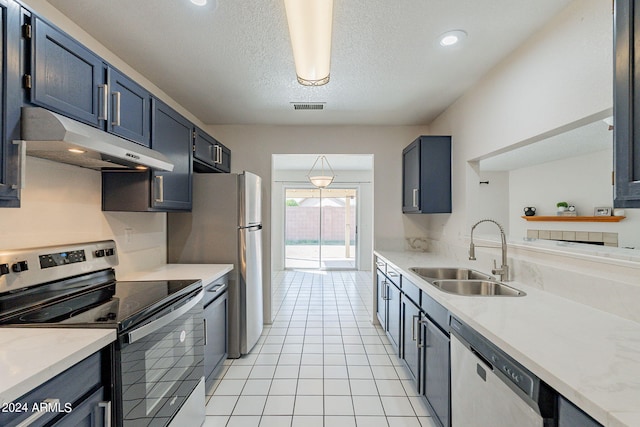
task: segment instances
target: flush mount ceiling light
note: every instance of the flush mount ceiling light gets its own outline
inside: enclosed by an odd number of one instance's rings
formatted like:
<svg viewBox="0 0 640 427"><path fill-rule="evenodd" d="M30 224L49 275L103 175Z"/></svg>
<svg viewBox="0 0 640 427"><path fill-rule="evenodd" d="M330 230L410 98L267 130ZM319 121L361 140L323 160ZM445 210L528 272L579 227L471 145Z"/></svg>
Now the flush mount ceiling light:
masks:
<svg viewBox="0 0 640 427"><path fill-rule="evenodd" d="M462 30L452 30L440 35L439 40L439 44L444 47L452 46L460 43L463 39L467 37L467 33Z"/></svg>
<svg viewBox="0 0 640 427"><path fill-rule="evenodd" d="M335 174L329 163L325 155L320 155L315 161L308 173L307 177L314 186L318 188L325 188L331 184L335 178ZM313 174L314 169L319 161L321 162L320 170L320 174ZM331 173L329 176L325 171L325 161L327 166Z"/></svg>
<svg viewBox="0 0 640 427"><path fill-rule="evenodd" d="M198 6L205 6L207 4L207 0L191 0L192 3Z"/></svg>
<svg viewBox="0 0 640 427"><path fill-rule="evenodd" d="M285 6L294 59L298 83L307 86L320 86L329 82L333 4L333 0L285 0Z"/></svg>

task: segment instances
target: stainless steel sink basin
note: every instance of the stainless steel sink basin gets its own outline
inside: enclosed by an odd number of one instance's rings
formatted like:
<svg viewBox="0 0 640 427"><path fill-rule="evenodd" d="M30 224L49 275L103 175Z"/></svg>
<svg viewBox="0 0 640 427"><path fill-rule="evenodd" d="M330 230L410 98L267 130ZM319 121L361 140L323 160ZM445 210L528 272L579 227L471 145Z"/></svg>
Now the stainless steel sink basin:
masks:
<svg viewBox="0 0 640 427"><path fill-rule="evenodd" d="M436 287L445 292L458 295L469 296L509 296L514 297L525 296L526 293L503 283L492 280L434 280L431 284Z"/></svg>
<svg viewBox="0 0 640 427"><path fill-rule="evenodd" d="M436 280L494 280L494 277L471 269L461 268L434 268L412 267L408 269L415 273L429 282Z"/></svg>

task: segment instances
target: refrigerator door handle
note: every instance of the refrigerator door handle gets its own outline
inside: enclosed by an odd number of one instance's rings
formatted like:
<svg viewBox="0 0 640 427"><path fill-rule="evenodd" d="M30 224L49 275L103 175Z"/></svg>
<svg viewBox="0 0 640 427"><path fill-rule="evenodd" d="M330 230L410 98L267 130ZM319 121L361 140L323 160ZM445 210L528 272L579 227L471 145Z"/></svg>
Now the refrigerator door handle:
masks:
<svg viewBox="0 0 640 427"><path fill-rule="evenodd" d="M264 227L260 224L254 224L256 225L240 226L237 228L240 230L246 230L250 232L255 231L261 230Z"/></svg>

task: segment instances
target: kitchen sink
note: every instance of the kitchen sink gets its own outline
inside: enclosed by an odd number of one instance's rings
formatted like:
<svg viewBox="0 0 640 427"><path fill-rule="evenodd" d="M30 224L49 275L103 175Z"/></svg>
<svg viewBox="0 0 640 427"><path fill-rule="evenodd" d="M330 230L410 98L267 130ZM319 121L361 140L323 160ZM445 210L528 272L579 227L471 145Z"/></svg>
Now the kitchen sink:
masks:
<svg viewBox="0 0 640 427"><path fill-rule="evenodd" d="M436 280L429 283L445 292L458 295L469 296L507 296L514 297L525 296L526 293L503 283L492 280Z"/></svg>
<svg viewBox="0 0 640 427"><path fill-rule="evenodd" d="M412 267L408 269L431 283L434 280L494 280L494 277L471 269L461 268L434 268Z"/></svg>

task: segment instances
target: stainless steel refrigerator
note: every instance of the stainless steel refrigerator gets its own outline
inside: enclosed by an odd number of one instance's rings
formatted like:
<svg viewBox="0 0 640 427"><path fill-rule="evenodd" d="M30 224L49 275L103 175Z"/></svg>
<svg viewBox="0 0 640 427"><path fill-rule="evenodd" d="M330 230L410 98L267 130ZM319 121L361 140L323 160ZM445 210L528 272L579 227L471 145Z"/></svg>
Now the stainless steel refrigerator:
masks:
<svg viewBox="0 0 640 427"><path fill-rule="evenodd" d="M261 215L261 177L246 171L239 174L193 174L193 204L191 212L177 213L169 213L167 223L168 231L168 262L173 263L216 263L233 264L235 269L230 273L229 290L229 300L228 351L229 357L236 358L248 353L255 345L262 332L263 326L262 230Z"/></svg>

